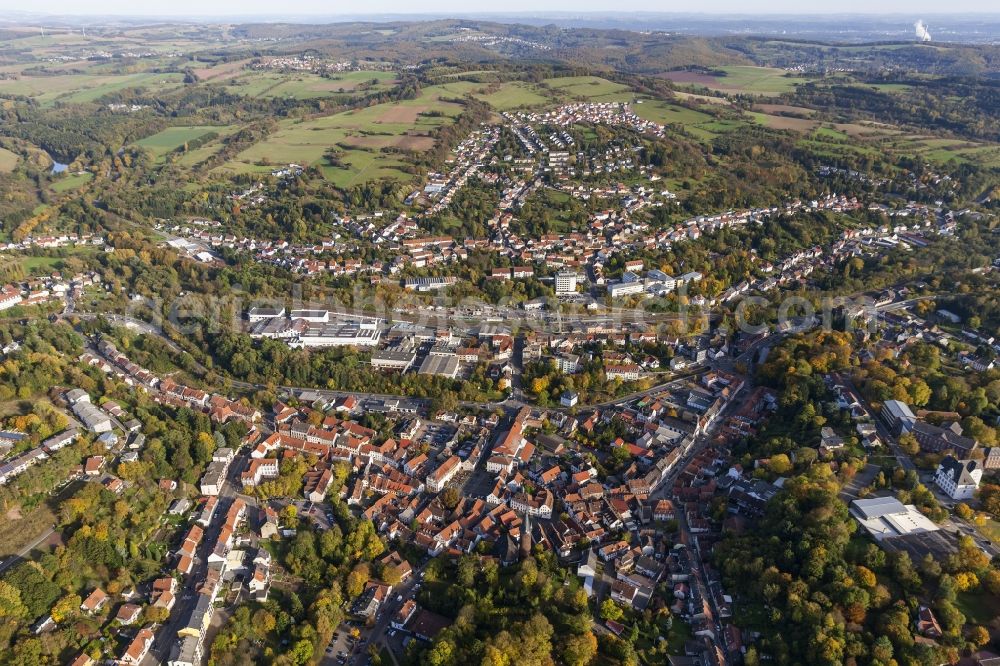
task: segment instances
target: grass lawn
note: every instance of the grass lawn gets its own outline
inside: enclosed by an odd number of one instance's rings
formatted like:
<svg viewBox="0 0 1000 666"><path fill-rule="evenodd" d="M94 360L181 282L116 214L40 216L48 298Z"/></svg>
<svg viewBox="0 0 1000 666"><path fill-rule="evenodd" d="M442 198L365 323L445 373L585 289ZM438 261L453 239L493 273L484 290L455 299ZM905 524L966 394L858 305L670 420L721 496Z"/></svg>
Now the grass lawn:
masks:
<svg viewBox="0 0 1000 666"><path fill-rule="evenodd" d="M996 543L1000 543L1000 523L991 518L987 518L983 526L979 526L972 523L980 534L988 540Z"/></svg>
<svg viewBox="0 0 1000 666"><path fill-rule="evenodd" d="M1000 600L987 592L979 590L975 591L958 593L955 604L966 617L968 622L984 625L988 625L992 620L1000 614Z"/></svg>
<svg viewBox="0 0 1000 666"><path fill-rule="evenodd" d="M27 274L46 274L62 267L66 259L70 256L93 255L100 251L97 247L88 245L86 246L79 246L69 250L66 257L50 256L25 256L17 258Z"/></svg>
<svg viewBox="0 0 1000 666"><path fill-rule="evenodd" d="M670 655L685 655L684 648L685 643L692 639L693 635L690 625L674 616L673 623L668 638L668 649Z"/></svg>
<svg viewBox="0 0 1000 666"><path fill-rule="evenodd" d="M0 148L0 173L9 173L15 169L20 159L19 155L11 151L4 148Z"/></svg>
<svg viewBox="0 0 1000 666"><path fill-rule="evenodd" d="M781 69L765 67L747 66L728 66L715 68L725 74L719 75L699 72L679 71L668 72L663 76L681 84L687 84L728 93L748 93L769 96L791 91L797 84L804 83L807 79L791 75Z"/></svg>
<svg viewBox="0 0 1000 666"><path fill-rule="evenodd" d="M78 173L66 175L57 179L51 186L52 191L59 194L78 189L93 179L93 174L89 172Z"/></svg>

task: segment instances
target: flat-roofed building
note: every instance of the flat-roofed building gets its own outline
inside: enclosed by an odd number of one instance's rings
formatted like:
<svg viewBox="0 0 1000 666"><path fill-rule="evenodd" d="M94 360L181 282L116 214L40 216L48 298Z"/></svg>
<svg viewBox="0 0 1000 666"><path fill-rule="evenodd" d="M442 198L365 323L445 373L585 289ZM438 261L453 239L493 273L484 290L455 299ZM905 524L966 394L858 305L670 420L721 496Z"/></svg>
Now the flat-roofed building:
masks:
<svg viewBox="0 0 1000 666"><path fill-rule="evenodd" d="M299 310L292 310L289 314L289 318L292 320L297 320L299 319L307 321L311 323L328 323L330 313L326 310L297 309Z"/></svg>
<svg viewBox="0 0 1000 666"><path fill-rule="evenodd" d="M381 338L381 330L376 322L331 322L324 324L312 324L289 341L289 346L296 347L344 346L377 346Z"/></svg>
<svg viewBox="0 0 1000 666"><path fill-rule="evenodd" d="M407 278L404 282L404 288L408 290L423 292L434 291L446 288L457 283L457 278L453 276L447 276L445 277L429 277Z"/></svg>
<svg viewBox="0 0 1000 666"><path fill-rule="evenodd" d="M436 375L448 377L453 379L457 376L459 368L459 362L457 356L453 354L449 355L429 354L422 363L418 372L424 375Z"/></svg>
<svg viewBox="0 0 1000 666"><path fill-rule="evenodd" d="M252 307L248 312L248 320L253 323L259 322L272 319L281 318L285 316L285 308L281 307L277 308L273 307Z"/></svg>
<svg viewBox="0 0 1000 666"><path fill-rule="evenodd" d="M890 497L873 498L854 500L850 506L850 513L871 536L878 541L888 538L937 531L939 527L925 516L913 505L904 505L897 499Z"/></svg>
<svg viewBox="0 0 1000 666"><path fill-rule="evenodd" d="M578 276L576 272L570 271L560 271L555 276L555 293L558 295L576 293L577 288Z"/></svg>
<svg viewBox="0 0 1000 666"><path fill-rule="evenodd" d="M416 357L416 352L412 349L397 346L373 352L370 361L372 367L376 369L385 370L396 370L404 372L410 369L414 364Z"/></svg>

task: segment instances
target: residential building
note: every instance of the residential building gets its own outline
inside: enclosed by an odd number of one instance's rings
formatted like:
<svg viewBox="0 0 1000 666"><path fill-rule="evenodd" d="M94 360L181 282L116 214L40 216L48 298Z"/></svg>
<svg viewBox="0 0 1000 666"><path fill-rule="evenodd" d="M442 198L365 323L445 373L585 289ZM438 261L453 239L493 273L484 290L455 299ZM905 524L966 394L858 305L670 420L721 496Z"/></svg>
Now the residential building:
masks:
<svg viewBox="0 0 1000 666"><path fill-rule="evenodd" d="M153 643L154 637L154 631L149 627L145 627L140 630L136 636L130 643L122 656L118 661L119 666L137 666L141 663L148 653Z"/></svg>
<svg viewBox="0 0 1000 666"><path fill-rule="evenodd" d="M256 486L265 480L270 479L277 478L279 471L278 459L272 458L255 458L250 460L250 464L247 470L242 473L241 478L243 486Z"/></svg>
<svg viewBox="0 0 1000 666"><path fill-rule="evenodd" d="M430 492L440 492L461 468L461 460L458 456L452 455L439 466L435 471L428 475L426 483L427 487Z"/></svg>
<svg viewBox="0 0 1000 666"><path fill-rule="evenodd" d="M974 460L960 460L950 455L942 459L935 474L935 483L945 494L955 500L964 500L972 498L979 486L983 472L980 463Z"/></svg>
<svg viewBox="0 0 1000 666"><path fill-rule="evenodd" d="M560 402L561 406L566 407L571 407L575 406L578 402L579 398L579 394L575 392L571 391L564 391L560 397Z"/></svg>
<svg viewBox="0 0 1000 666"><path fill-rule="evenodd" d="M576 293L578 277L577 273L572 271L560 271L555 276L555 294L560 295L571 294Z"/></svg>

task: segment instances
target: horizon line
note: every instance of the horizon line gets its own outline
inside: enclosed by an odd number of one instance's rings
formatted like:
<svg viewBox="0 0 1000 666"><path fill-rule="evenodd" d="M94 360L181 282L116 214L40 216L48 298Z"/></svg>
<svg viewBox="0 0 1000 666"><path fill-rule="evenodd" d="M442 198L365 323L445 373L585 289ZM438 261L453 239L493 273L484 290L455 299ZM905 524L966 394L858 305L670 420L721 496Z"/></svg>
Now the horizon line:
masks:
<svg viewBox="0 0 1000 666"><path fill-rule="evenodd" d="M585 16L613 17L646 16L654 15L667 16L752 18L761 17L861 16L870 17L909 17L917 16L932 17L990 16L1000 17L1000 11L926 12L839 11L779 12L739 12L704 10L695 12L687 11L629 10L564 10L492 11L464 11L458 12L436 11L384 11L339 13L326 11L320 12L301 11L284 13L254 12L242 13L126 13L113 11L84 13L72 11L60 12L36 12L20 10L0 11L0 19L23 19L39 17L105 17L112 16L122 18L174 18L293 17L377 17L432 16L441 18L475 16L568 16L572 17Z"/></svg>

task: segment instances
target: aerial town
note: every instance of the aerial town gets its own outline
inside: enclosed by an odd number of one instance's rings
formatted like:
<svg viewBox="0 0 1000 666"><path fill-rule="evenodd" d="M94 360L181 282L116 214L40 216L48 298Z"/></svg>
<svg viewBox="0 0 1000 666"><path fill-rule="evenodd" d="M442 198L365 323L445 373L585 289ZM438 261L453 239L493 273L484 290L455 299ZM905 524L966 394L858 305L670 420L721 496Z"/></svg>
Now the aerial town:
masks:
<svg viewBox="0 0 1000 666"><path fill-rule="evenodd" d="M373 17L370 22L182 19L0 13L0 664L93 666L526 666L995 665L1000 663L1000 109L995 100L1000 24L978 13L932 29L873 14L847 19L834 39L824 17L796 17L774 38L771 22L667 15L494 20Z"/></svg>

